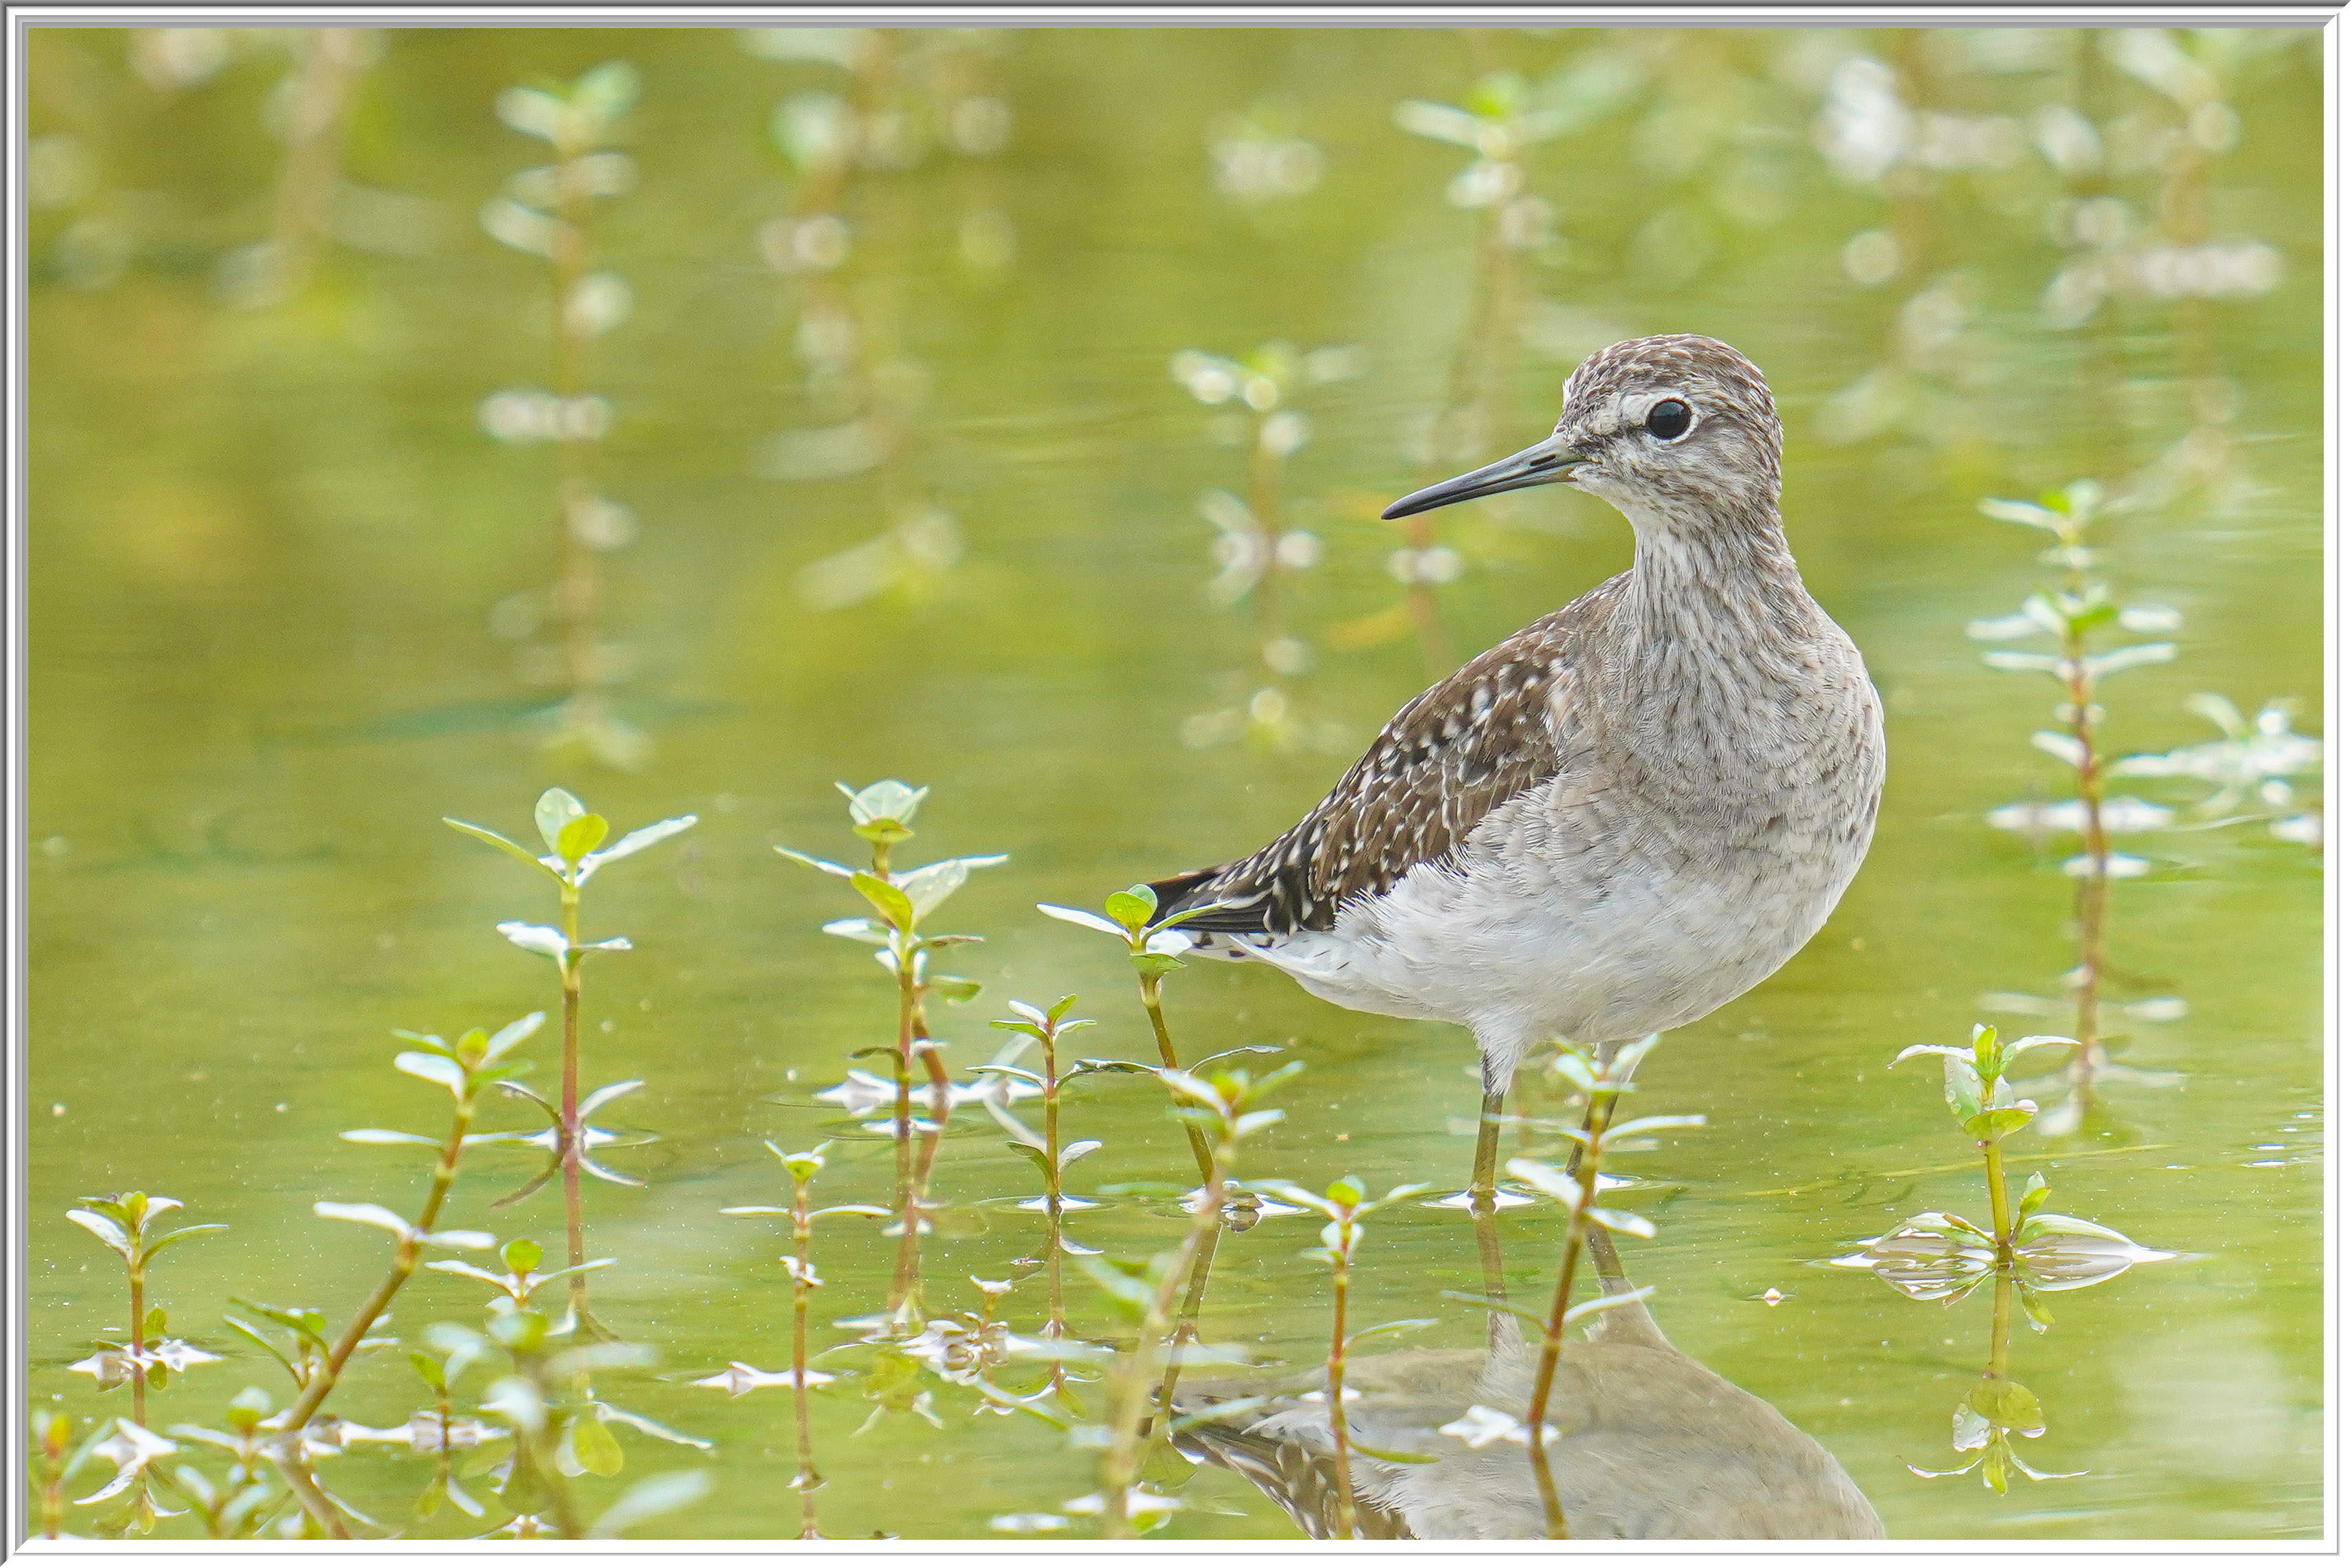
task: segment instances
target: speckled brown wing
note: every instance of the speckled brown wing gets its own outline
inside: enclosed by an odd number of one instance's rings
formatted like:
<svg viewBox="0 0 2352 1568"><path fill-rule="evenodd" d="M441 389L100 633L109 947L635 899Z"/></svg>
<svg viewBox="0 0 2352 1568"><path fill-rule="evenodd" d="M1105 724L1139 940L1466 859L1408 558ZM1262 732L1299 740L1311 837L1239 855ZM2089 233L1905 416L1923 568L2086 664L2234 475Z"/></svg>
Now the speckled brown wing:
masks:
<svg viewBox="0 0 2352 1568"><path fill-rule="evenodd" d="M1152 883L1164 911L1201 910L1181 928L1242 935L1331 930L1346 901L1387 891L1417 865L1445 860L1488 813L1514 796L1557 777L1573 743L1555 728L1558 692L1577 674L1569 662L1577 633L1622 581L1614 580L1494 647L1407 705L1325 799L1293 829L1251 857Z"/></svg>

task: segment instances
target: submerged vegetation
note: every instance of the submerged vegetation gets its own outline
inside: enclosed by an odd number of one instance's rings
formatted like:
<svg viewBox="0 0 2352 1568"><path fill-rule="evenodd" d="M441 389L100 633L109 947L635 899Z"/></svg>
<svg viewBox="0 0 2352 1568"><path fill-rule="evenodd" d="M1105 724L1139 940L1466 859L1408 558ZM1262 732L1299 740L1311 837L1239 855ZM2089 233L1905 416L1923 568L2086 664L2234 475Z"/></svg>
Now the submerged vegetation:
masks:
<svg viewBox="0 0 2352 1568"><path fill-rule="evenodd" d="M2269 638L2313 530L2315 252L2288 171L2316 52L2266 29L1492 30L1326 37L975 29L431 35L357 29L38 29L26 157L37 342L71 415L34 426L55 520L37 536L32 1528L49 1538L1409 1534L1461 1500L1559 1540L1652 1302L1864 1483L1895 1532L2318 1524L2302 1461L2323 1110L2288 894L2317 891L2325 750ZM1871 872L1790 977L1650 1059L1670 1110L1616 1115L1652 1041L1530 1054L1499 1205L1413 1201L1459 1177L1475 1099L1461 1041L1209 964L1130 880L1225 852L1327 783L1417 681L1622 566L1622 529L1563 493L1377 522L1381 506L1526 443L1591 350L1642 330L1717 329L1771 362L1808 577L1869 651L1899 764ZM451 882L556 900L481 910L534 972L405 864L433 817L488 777L519 821L547 773L697 809L626 831L547 788L521 833L448 819ZM1976 998L2058 1033L1913 1048L1942 1074L1958 1142L1871 1063L1949 988L2031 972L2046 981ZM1884 585L1950 582L1990 680L1952 657L1960 612ZM2018 1518L2017 1478L2067 1484L2081 1511ZM1897 1460L1948 1406L1958 1469ZM2181 1437L2176 1411L2244 1405L2243 1431Z"/></svg>

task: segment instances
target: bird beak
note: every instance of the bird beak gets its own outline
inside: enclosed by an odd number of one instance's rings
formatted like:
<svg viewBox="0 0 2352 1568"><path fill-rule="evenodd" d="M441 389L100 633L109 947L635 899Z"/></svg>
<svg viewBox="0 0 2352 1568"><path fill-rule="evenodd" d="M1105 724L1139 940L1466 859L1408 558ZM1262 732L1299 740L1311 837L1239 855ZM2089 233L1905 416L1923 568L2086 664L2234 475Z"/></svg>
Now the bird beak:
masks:
<svg viewBox="0 0 2352 1568"><path fill-rule="evenodd" d="M1395 502L1381 514L1383 519L1396 519L1464 501L1496 495L1511 490L1568 480L1574 467L1589 459L1570 444L1565 434L1557 433L1551 437L1513 455L1416 492Z"/></svg>

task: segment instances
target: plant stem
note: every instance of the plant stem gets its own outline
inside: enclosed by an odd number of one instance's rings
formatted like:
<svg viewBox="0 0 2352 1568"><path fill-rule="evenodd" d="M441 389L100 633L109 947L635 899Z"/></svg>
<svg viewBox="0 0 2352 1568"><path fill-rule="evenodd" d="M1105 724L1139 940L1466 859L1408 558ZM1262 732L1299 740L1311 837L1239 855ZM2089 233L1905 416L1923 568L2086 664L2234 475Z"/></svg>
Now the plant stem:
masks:
<svg viewBox="0 0 2352 1568"><path fill-rule="evenodd" d="M440 1152L426 1198L408 1234L397 1243L392 1267L373 1293L357 1312L329 1354L326 1364L307 1380L283 1424L289 1436L299 1434L321 1406L360 1343L415 1273L422 1247L421 1237L431 1230L450 1191L476 1107L471 1095L457 1099L449 1134Z"/></svg>
<svg viewBox="0 0 2352 1568"><path fill-rule="evenodd" d="M2004 1169L1998 1141L1985 1140L1979 1143L1985 1157L1989 1196L1992 1216L1992 1233L1996 1241L1996 1268L2007 1268L2015 1240L2014 1228L2010 1221Z"/></svg>
<svg viewBox="0 0 2352 1568"><path fill-rule="evenodd" d="M1161 1380L1157 1403L1160 1419L1165 1422L1171 1410L1181 1366L1181 1353L1184 1346L1198 1339L1197 1322L1223 1231L1221 1224L1193 1258L1184 1302L1171 1342L1171 1356Z"/></svg>
<svg viewBox="0 0 2352 1568"><path fill-rule="evenodd" d="M1985 1376L1995 1379L2006 1377L2011 1315L2011 1279L2007 1268L2002 1268L1995 1274L1990 1352Z"/></svg>
<svg viewBox="0 0 2352 1568"><path fill-rule="evenodd" d="M1152 1026L1156 1043L1164 1067L1179 1071L1179 1064L1163 1013L1160 994L1160 982L1158 977L1146 975L1139 977L1141 998ZM1206 1135L1198 1127L1187 1123L1186 1130L1204 1189L1215 1185L1213 1158Z"/></svg>
<svg viewBox="0 0 2352 1568"><path fill-rule="evenodd" d="M598 620L601 594L596 556L574 526L594 502L588 440L569 432L569 410L587 395L589 333L569 308L589 268L588 232L593 199L584 189L576 189L563 200L551 257L555 391L567 410L566 433L557 444L558 491L556 598L566 678L571 689L568 716L573 732L584 730L604 717ZM567 145L558 149L560 167L592 151L589 145Z"/></svg>
<svg viewBox="0 0 2352 1568"><path fill-rule="evenodd" d="M1600 1172L1599 1140L1611 1116L1616 1093L1597 1088L1588 1101L1576 1172L1581 1195L1571 1218L1564 1254L1549 1317L1527 1424L1528 1450L1544 1507L1549 1539L1570 1539L1566 1519L1555 1487L1542 1435L1544 1419L1563 1346L1564 1323L1572 1298L1575 1277L1584 1247L1586 1218L1595 1197Z"/></svg>
<svg viewBox="0 0 2352 1568"><path fill-rule="evenodd" d="M1045 1066L1044 1083L1048 1228L1046 1252L1049 1301L1046 1338L1057 1342L1067 1336L1062 1257L1063 1197L1060 1172L1060 1109L1061 1089L1056 1047L1058 1029L1049 1028L1040 1033ZM1057 1359L1051 1365L1051 1385L1058 1394L1066 1385L1066 1365Z"/></svg>
<svg viewBox="0 0 2352 1568"><path fill-rule="evenodd" d="M1203 1249L1211 1244L1220 1229L1224 1168L1231 1156L1231 1144L1222 1144L1212 1153L1208 1176L1192 1210L1192 1224L1171 1265L1163 1271L1140 1322L1135 1346L1114 1373L1108 1420L1110 1440L1099 1467L1106 1531L1117 1539L1133 1539L1136 1533L1129 1511L1129 1494L1140 1469L1144 1411L1152 1383L1144 1371L1145 1358L1167 1327L1178 1281L1186 1277Z"/></svg>
<svg viewBox="0 0 2352 1568"><path fill-rule="evenodd" d="M579 1022L582 997L582 956L578 950L581 891L576 882L567 877L562 888L562 930L568 945L562 972L562 1048L560 1136L569 1266L577 1270L587 1261L580 1164L583 1152L583 1130L579 1110L580 1071ZM585 1272L574 1272L568 1281L571 1305L577 1323L588 1325L588 1286Z"/></svg>
<svg viewBox="0 0 2352 1568"><path fill-rule="evenodd" d="M352 1538L340 1511L319 1487L314 1478L310 1475L306 1462L298 1459L290 1462L280 1460L280 1472L302 1509L335 1539L347 1541Z"/></svg>
<svg viewBox="0 0 2352 1568"><path fill-rule="evenodd" d="M2073 737L2078 747L2076 793L2085 813L2084 834L2087 871L2078 883L2075 903L2078 950L2075 1034L2078 1043L2068 1071L2078 1093L2087 1091L2095 1071L2098 1048L2098 1014L2104 963L2103 937L2108 891L2108 841L2103 817L2103 763L2097 749L2091 678L2084 667L2089 653L2084 635L2070 631L2065 643Z"/></svg>
<svg viewBox="0 0 2352 1568"><path fill-rule="evenodd" d="M42 1532L45 1539L59 1540L65 1513L65 1491L67 1478L64 1469L69 1429L62 1417L53 1417L43 1436L43 1454L47 1462L42 1492Z"/></svg>
<svg viewBox="0 0 2352 1568"><path fill-rule="evenodd" d="M148 1424L146 1406L147 1371L144 1362L145 1277L143 1266L134 1259L129 1269L130 1308L131 1315L131 1366L134 1423L144 1429ZM135 1236L132 1243L136 1249L138 1239Z"/></svg>
<svg viewBox="0 0 2352 1568"><path fill-rule="evenodd" d="M1344 1397L1347 1353L1346 1326L1350 1249L1346 1239L1352 1209L1339 1217L1341 1243L1334 1250L1334 1302L1331 1343L1328 1363L1327 1398L1334 1450L1336 1523L1339 1538L1351 1541L1357 1538L1354 1501L1349 1459L1349 1427Z"/></svg>

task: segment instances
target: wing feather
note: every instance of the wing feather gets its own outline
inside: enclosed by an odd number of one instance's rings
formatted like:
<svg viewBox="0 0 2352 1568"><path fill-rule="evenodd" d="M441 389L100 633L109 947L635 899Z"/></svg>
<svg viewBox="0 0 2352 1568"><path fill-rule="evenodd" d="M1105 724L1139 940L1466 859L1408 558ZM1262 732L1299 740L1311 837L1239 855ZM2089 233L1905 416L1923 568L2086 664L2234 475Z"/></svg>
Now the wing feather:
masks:
<svg viewBox="0 0 2352 1568"><path fill-rule="evenodd" d="M1557 700L1564 685L1576 679L1577 631L1590 622L1622 582L1620 578L1489 650L1407 704L1318 807L1265 848L1238 861L1154 883L1163 912L1200 911L1179 926L1208 932L1280 935L1331 929L1346 902L1386 892L1419 865L1448 860L1482 820L1506 801L1558 776L1577 738L1561 732L1569 705Z"/></svg>

